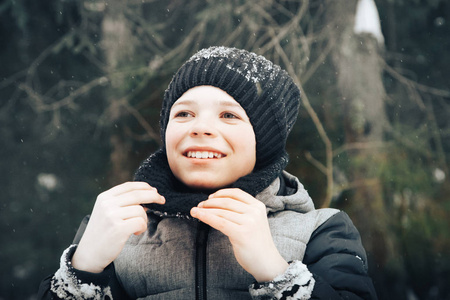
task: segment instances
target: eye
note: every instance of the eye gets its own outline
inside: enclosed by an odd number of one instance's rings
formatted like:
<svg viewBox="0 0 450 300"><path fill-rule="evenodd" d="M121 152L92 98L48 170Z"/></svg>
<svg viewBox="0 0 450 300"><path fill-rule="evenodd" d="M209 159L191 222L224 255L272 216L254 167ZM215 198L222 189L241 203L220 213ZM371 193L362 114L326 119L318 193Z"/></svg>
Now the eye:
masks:
<svg viewBox="0 0 450 300"><path fill-rule="evenodd" d="M233 113L229 112L225 112L222 114L222 118L229 119L240 119L240 117Z"/></svg>
<svg viewBox="0 0 450 300"><path fill-rule="evenodd" d="M192 116L194 115L189 112L185 111L181 111L177 113L176 113L174 117L183 118L194 117Z"/></svg>

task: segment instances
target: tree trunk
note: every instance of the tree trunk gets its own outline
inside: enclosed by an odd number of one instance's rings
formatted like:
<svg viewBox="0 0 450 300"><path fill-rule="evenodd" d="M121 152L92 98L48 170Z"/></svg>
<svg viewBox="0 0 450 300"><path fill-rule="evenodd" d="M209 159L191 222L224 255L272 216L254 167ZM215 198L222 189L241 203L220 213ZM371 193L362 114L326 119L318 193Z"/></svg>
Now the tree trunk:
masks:
<svg viewBox="0 0 450 300"><path fill-rule="evenodd" d="M106 8L102 22L102 36L101 45L107 66L106 67L106 73L111 74L116 73L123 66L132 63L137 43L132 32L132 26L126 16L127 10L132 9L127 5L127 1L115 0L106 0ZM110 160L111 165L109 179L110 185L115 185L131 179L131 175L133 171L130 163L132 150L132 143L125 133L123 128L124 108L121 104L127 91L123 90L125 78L121 76L109 76L111 85L105 95L108 120L108 124L110 131L110 143L111 147Z"/></svg>
<svg viewBox="0 0 450 300"><path fill-rule="evenodd" d="M341 1L328 0L327 4L328 14L328 21L339 41L332 54L333 61L338 75L337 79L344 119L346 143L350 145L359 145L348 153L350 161L348 176L354 187L349 206L347 210L361 233L364 244L368 253L373 255L376 265L384 265L389 255L390 243L388 238L387 221L383 196L383 190L379 175L378 169L385 159L385 154L382 148L370 146L374 144L379 145L383 140L383 133L384 125L387 119L384 107L385 92L382 81L382 70L380 54L381 47L374 36L367 34L357 34L353 32L357 0Z"/></svg>

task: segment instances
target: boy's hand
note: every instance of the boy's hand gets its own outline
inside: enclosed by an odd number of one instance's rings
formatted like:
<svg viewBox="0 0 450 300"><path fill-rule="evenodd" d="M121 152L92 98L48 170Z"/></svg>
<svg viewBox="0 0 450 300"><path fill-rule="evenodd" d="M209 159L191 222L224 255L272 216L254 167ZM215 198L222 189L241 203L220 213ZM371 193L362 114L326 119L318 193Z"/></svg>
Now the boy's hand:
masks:
<svg viewBox="0 0 450 300"><path fill-rule="evenodd" d="M235 256L240 265L248 272L253 275L258 282L265 282L273 280L276 276L283 273L288 266L287 262L282 258L275 246L272 238L267 218L266 209L264 204L249 194L239 189L222 189L209 196L208 200L202 202L191 210L191 215L228 236L233 248Z"/></svg>
<svg viewBox="0 0 450 300"><path fill-rule="evenodd" d="M142 182L127 182L102 193L98 196L89 221L85 231L74 255L72 259L72 264L74 268L85 271L95 273L101 272L119 255L125 244L131 234L140 234L146 231L147 227L147 218L146 209L140 204L151 203L165 204L165 198L158 194L157 190L146 183Z"/></svg>

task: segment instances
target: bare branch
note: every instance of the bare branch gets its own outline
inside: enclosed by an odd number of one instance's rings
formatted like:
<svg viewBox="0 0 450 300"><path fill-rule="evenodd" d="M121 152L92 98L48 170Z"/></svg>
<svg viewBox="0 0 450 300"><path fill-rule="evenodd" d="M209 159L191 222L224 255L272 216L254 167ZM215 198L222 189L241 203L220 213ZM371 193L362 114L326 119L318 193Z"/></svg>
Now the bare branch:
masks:
<svg viewBox="0 0 450 300"><path fill-rule="evenodd" d="M309 67L303 75L301 79L303 83L306 83L310 78L317 70L320 66L325 60L328 55L330 54L336 43L336 38L331 35L330 36L330 37L325 48L321 51L319 56L313 63L309 65Z"/></svg>
<svg viewBox="0 0 450 300"><path fill-rule="evenodd" d="M340 185L339 191L343 191L350 190L358 188L365 186L368 186L375 185L379 184L379 179L377 178L363 178L365 179L356 180L346 184Z"/></svg>
<svg viewBox="0 0 450 300"><path fill-rule="evenodd" d="M328 171L326 166L312 156L310 152L309 151L305 153L305 158L318 169L326 176Z"/></svg>
<svg viewBox="0 0 450 300"><path fill-rule="evenodd" d="M153 140L158 141L160 137L145 119L140 113L138 113L140 112L130 105L126 99L121 99L120 103L132 116L136 118L136 119L139 123L145 130L148 137L149 137Z"/></svg>
<svg viewBox="0 0 450 300"><path fill-rule="evenodd" d="M407 87L414 88L420 91L437 96L442 97L450 98L450 91L436 88L427 86L419 83L415 81L409 79L403 76L393 68L390 66L385 62L384 63L384 69L391 75L402 83L406 85ZM425 105L421 100L420 107L424 109Z"/></svg>
<svg viewBox="0 0 450 300"><path fill-rule="evenodd" d="M283 60L290 74L299 88L302 96L302 102L316 127L323 143L325 144L326 162L324 171L327 179L327 191L325 200L322 207L329 207L332 199L332 195L334 182L333 177L333 157L332 144L319 118L316 113L312 107L299 79L293 67L279 43L275 44L275 46L277 48L277 52ZM274 37L273 40L277 40L277 37Z"/></svg>
<svg viewBox="0 0 450 300"><path fill-rule="evenodd" d="M369 142L357 142L344 144L344 145L338 148L333 151L333 155L334 157L342 153L343 152L353 150L358 150L376 148L383 148L388 146L389 145L385 142L381 141L373 141Z"/></svg>
<svg viewBox="0 0 450 300"><path fill-rule="evenodd" d="M447 175L449 174L449 168L446 162L446 155L443 144L441 136L439 132L439 128L434 111L432 106L431 101L428 101L427 108L427 116L429 120L430 120L432 125L430 130L431 130L432 135L435 142L437 154L438 159L444 170Z"/></svg>
<svg viewBox="0 0 450 300"><path fill-rule="evenodd" d="M12 75L7 78L3 79L0 83L0 89L6 88L8 86L15 83L15 81L21 78L22 77L26 76L27 72L27 70L22 70Z"/></svg>
<svg viewBox="0 0 450 300"><path fill-rule="evenodd" d="M20 84L19 88L25 91L29 97L36 101L35 105L34 105L37 111L56 111L64 107L70 106L74 107L75 103L74 102L75 99L87 93L97 86L105 85L109 80L105 77L99 77L84 85L77 89L69 95L57 101L53 101L53 99L39 94L28 85L24 84Z"/></svg>

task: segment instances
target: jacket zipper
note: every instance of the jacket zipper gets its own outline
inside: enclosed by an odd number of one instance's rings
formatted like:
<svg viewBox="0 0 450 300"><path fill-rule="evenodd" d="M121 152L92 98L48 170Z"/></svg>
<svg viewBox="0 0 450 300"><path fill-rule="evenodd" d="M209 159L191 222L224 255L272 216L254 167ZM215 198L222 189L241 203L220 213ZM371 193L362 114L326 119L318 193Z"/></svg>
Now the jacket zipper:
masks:
<svg viewBox="0 0 450 300"><path fill-rule="evenodd" d="M206 279L206 274L207 254L206 256L208 234L209 230L209 226L204 223L200 222L199 221L196 239L196 271L195 275L196 293L196 299L201 300L207 300Z"/></svg>

